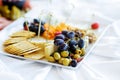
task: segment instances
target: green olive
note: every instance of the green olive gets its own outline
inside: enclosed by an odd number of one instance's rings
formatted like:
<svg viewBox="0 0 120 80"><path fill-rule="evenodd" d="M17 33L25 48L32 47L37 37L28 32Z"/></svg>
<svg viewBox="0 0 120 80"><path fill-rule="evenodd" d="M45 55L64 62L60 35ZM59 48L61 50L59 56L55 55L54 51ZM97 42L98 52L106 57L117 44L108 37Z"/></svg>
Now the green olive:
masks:
<svg viewBox="0 0 120 80"><path fill-rule="evenodd" d="M85 49L83 48L80 50L82 51L81 56L84 56L85 54Z"/></svg>
<svg viewBox="0 0 120 80"><path fill-rule="evenodd" d="M80 54L75 54L74 57L74 59L80 58Z"/></svg>
<svg viewBox="0 0 120 80"><path fill-rule="evenodd" d="M58 62L60 64L62 64L64 59L65 58L60 58Z"/></svg>
<svg viewBox="0 0 120 80"><path fill-rule="evenodd" d="M76 49L75 53L78 54L80 54L81 56L82 52L80 49Z"/></svg>
<svg viewBox="0 0 120 80"><path fill-rule="evenodd" d="M47 60L50 62L55 62L55 61L54 57L50 56L46 58L48 59Z"/></svg>
<svg viewBox="0 0 120 80"><path fill-rule="evenodd" d="M67 51L62 51L61 54L62 57L68 57L69 56L69 52Z"/></svg>
<svg viewBox="0 0 120 80"><path fill-rule="evenodd" d="M63 63L64 66L69 66L70 62L71 61L67 58L64 58Z"/></svg>
<svg viewBox="0 0 120 80"><path fill-rule="evenodd" d="M61 58L60 53L56 52L55 51L54 56L55 60L59 60Z"/></svg>
<svg viewBox="0 0 120 80"><path fill-rule="evenodd" d="M10 17L13 21L14 20L20 17L21 16L21 12L20 9L15 6L12 6L11 12L10 15L11 13Z"/></svg>

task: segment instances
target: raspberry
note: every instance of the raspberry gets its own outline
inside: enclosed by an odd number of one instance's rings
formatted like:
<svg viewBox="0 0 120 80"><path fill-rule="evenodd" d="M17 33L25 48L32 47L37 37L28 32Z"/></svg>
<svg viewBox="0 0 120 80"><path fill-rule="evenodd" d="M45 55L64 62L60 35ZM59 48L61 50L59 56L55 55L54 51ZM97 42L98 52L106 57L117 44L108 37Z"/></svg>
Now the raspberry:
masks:
<svg viewBox="0 0 120 80"><path fill-rule="evenodd" d="M97 23L93 23L91 26L92 29L98 29L99 28L99 24L96 22Z"/></svg>

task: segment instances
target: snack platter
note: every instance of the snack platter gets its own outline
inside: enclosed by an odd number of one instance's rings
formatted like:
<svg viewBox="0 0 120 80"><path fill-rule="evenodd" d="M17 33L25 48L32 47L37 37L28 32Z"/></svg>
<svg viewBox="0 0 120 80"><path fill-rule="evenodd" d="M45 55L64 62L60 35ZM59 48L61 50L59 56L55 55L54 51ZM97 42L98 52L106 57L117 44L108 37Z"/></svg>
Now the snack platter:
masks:
<svg viewBox="0 0 120 80"><path fill-rule="evenodd" d="M111 21L110 21L107 19L96 14L95 13L94 18L91 22L91 20L89 21L84 20L84 19L79 22L79 24L74 23L76 24L75 28L74 25L75 24L70 22L68 23L64 23L66 24L70 24L68 25L72 26L73 29L79 27L83 29L83 31L86 26L87 28L86 30L89 30L87 29L92 27L91 26L91 24L96 22L99 23L99 28L97 30L93 30L89 29L91 30L88 32L92 32L90 31L94 32L94 33L96 37L95 39L97 39L91 44L87 44L85 43L87 47L85 49L85 53L83 57L82 56L79 62L77 62L77 67L75 63L73 63L73 67L71 66L67 66L71 64L70 63L68 64L66 59L66 63L62 63L62 65L57 63L59 58L58 52L54 51L56 52L51 52L54 53L52 57L54 57L55 61L54 61L50 59L50 62L47 60L43 58L44 59L32 59L28 57L30 56L25 57L16 55L6 52L3 45L4 45L5 41L10 38L10 37L13 33L18 32L26 28L23 27L23 22L24 24L25 20L24 18L20 18L20 19L16 21L12 24L2 31L0 32L0 36L4 36L4 38L0 39L0 53L3 54L14 57L27 60L31 61L38 62L42 63L56 66L65 68L74 69L78 68L81 64L94 48L101 38L102 36L106 31L109 27L108 25L109 25ZM45 38L45 40L42 38L40 39L39 37L40 41L45 41L52 42L55 44L54 45L57 45L57 47L59 43L55 43L55 38L57 36L54 36L54 39L52 36L52 40L48 41L48 39L46 40ZM67 57L69 59L66 52L60 52L61 56L59 57L65 58ZM21 41L23 43L21 44L26 44L28 46L32 46L32 45L25 41ZM74 55L74 59L75 58L77 58L81 55L77 55L75 57L75 55L76 53L77 54L77 50L76 52ZM20 54L22 53L18 50L16 50L16 54L20 52ZM34 38L32 39L29 40L34 43ZM33 49L37 50L37 48L36 47L32 47ZM35 42L38 39L38 38L35 38ZM58 56L56 57L55 58L55 53ZM80 45L80 47L84 48L83 47L83 46ZM30 50L32 48L30 47L29 47ZM18 45L19 46L14 46L16 47L20 46ZM30 53L28 52L29 53L24 53L26 54ZM49 45L53 45L53 44L51 44ZM25 47L27 50L26 46ZM11 46L10 49L12 48ZM24 33L23 31L22 33ZM35 36L37 37L37 35ZM46 37L45 35L44 37ZM88 43L88 41L86 42ZM46 45L48 45L47 43ZM6 50L8 50L7 48ZM65 51L64 49L63 51ZM18 27L15 27L16 26ZM83 27L80 27L81 26ZM21 40L21 37L20 39ZM23 40L23 37L22 39ZM38 42L39 44L39 41ZM78 49L78 46L77 47ZM43 53L44 55L44 52Z"/></svg>

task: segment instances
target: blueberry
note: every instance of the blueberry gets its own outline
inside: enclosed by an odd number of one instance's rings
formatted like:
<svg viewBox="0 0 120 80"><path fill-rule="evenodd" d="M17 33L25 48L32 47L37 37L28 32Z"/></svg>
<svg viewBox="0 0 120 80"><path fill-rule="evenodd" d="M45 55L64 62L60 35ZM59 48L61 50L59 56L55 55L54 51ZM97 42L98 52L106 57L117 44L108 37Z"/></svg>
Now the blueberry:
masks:
<svg viewBox="0 0 120 80"><path fill-rule="evenodd" d="M69 46L77 45L77 41L75 40L70 40L69 42Z"/></svg>
<svg viewBox="0 0 120 80"><path fill-rule="evenodd" d="M64 40L60 39L56 39L55 41L54 39L54 44L57 46L59 46L63 44L64 44Z"/></svg>
<svg viewBox="0 0 120 80"><path fill-rule="evenodd" d="M38 19L34 19L33 22L35 23L39 23L39 20Z"/></svg>
<svg viewBox="0 0 120 80"><path fill-rule="evenodd" d="M63 34L60 34L56 36L54 40L57 39L63 39L64 41L65 37Z"/></svg>
<svg viewBox="0 0 120 80"><path fill-rule="evenodd" d="M62 33L62 34L66 36L68 32L67 30L63 30Z"/></svg>
<svg viewBox="0 0 120 80"><path fill-rule="evenodd" d="M71 65L72 67L76 67L77 65L77 61L73 59L72 58Z"/></svg>
<svg viewBox="0 0 120 80"><path fill-rule="evenodd" d="M63 51L67 51L68 49L68 45L65 43L61 45L58 47L58 50L59 52Z"/></svg>
<svg viewBox="0 0 120 80"><path fill-rule="evenodd" d="M75 37L75 33L73 32L68 32L67 35L68 39L69 37L70 39Z"/></svg>
<svg viewBox="0 0 120 80"><path fill-rule="evenodd" d="M84 40L82 39L81 38L78 42L78 46L81 48L85 47L84 46Z"/></svg>
<svg viewBox="0 0 120 80"><path fill-rule="evenodd" d="M45 30L44 26L42 25L41 24L40 34L42 34Z"/></svg>

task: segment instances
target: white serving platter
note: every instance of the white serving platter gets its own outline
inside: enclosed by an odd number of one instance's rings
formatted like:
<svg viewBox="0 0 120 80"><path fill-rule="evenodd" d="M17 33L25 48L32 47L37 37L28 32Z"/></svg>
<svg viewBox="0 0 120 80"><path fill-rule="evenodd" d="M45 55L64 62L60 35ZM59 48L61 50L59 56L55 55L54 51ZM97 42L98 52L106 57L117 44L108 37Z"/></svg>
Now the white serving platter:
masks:
<svg viewBox="0 0 120 80"><path fill-rule="evenodd" d="M89 56L91 52L102 37L103 35L109 27L109 23L110 24L112 23L112 19L111 21L110 19L106 17L101 15L101 14L94 12L92 13L87 13L87 15L85 14L84 16L86 17L82 17L83 15L83 14L78 16L77 18L78 18L80 19L76 19L74 18L76 14L73 14L69 20L70 21L65 22L71 25L76 26L82 28L84 28L90 26L90 24L94 22L98 22L100 25L99 29L96 31L95 32L98 38L96 42L93 44L89 45L86 49L86 53L82 61L78 63L77 67L65 66L55 63L48 62L44 60L34 60L18 56L7 53L3 50L3 45L2 45L5 40L9 38L10 35L14 32L18 31L23 28L23 23L25 20L24 18L20 18L14 22L10 25L0 32L0 54L2 54L10 56L14 58L14 57L17 58L26 60L30 61L37 62L50 65L61 67L66 68L73 69L77 69L81 64L88 56L88 54ZM35 13L33 13L35 11L31 11L27 14L25 15L27 16L31 16L33 14L35 15ZM59 15L57 19L59 19L60 16Z"/></svg>

